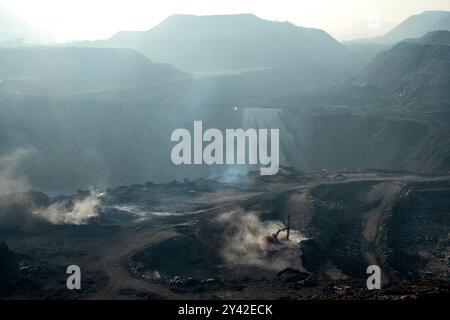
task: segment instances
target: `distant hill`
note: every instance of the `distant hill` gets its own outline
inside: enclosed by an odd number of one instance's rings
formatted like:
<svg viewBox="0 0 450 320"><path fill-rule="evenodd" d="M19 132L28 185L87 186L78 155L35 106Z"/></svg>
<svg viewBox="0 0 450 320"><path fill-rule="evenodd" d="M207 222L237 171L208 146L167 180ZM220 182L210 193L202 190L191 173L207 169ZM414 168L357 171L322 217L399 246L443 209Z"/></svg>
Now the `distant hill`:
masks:
<svg viewBox="0 0 450 320"><path fill-rule="evenodd" d="M426 11L420 14L411 16L401 23L391 31L380 37L377 40L381 42L390 43L395 43L410 38L418 38L423 36L430 31L443 30L450 30L450 12L446 11Z"/></svg>
<svg viewBox="0 0 450 320"><path fill-rule="evenodd" d="M383 94L392 96L399 100L409 102L416 101L420 101L427 104L439 105L443 104L450 105L450 48L449 43L450 31L439 31L430 33L419 39L406 41L399 43L389 50L381 53L368 65L363 69L353 83L361 87L375 88Z"/></svg>
<svg viewBox="0 0 450 320"><path fill-rule="evenodd" d="M411 16L402 22L390 31L383 35L376 37L359 39L343 42L346 47L352 52L355 59L359 60L362 65L368 63L379 53L390 48L397 43L409 39L420 38L429 32L443 30L450 30L450 12L446 11L426 11L420 14Z"/></svg>
<svg viewBox="0 0 450 320"><path fill-rule="evenodd" d="M425 36L418 40L419 42L423 44L438 45L450 45L450 32L445 30L440 30L438 31L434 31L427 34Z"/></svg>
<svg viewBox="0 0 450 320"><path fill-rule="evenodd" d="M350 41L350 43L370 43L393 44L411 38L419 38L432 31L443 30L450 30L450 11L426 11L420 14L409 17L384 35L372 38L361 39Z"/></svg>
<svg viewBox="0 0 450 320"><path fill-rule="evenodd" d="M162 82L188 77L188 75L167 64L156 64L141 54L131 49L95 48L67 48L45 47L27 47L25 48L0 48L0 90L5 91L12 90L24 93L37 92L69 92L87 90L97 90L139 87L149 87L157 85Z"/></svg>
<svg viewBox="0 0 450 320"><path fill-rule="evenodd" d="M292 67L301 69L328 68L341 68L349 63L348 53L345 47L328 34L322 30L298 27L288 22L274 22L261 19L251 14L201 16L179 15L171 16L155 27L147 31L139 32L119 32L108 40L77 43L80 46L123 47L136 49L154 61L171 63L182 70L191 72L196 71L227 70L274 68Z"/></svg>

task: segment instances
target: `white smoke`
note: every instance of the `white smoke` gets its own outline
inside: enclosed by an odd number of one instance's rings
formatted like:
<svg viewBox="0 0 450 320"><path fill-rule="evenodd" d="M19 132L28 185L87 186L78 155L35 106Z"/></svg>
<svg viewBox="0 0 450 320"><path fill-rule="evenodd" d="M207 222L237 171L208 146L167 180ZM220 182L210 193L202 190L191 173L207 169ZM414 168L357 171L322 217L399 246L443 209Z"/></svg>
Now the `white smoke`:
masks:
<svg viewBox="0 0 450 320"><path fill-rule="evenodd" d="M68 206L63 203L56 203L40 211L36 212L36 214L44 218L53 224L72 224L77 225L86 224L89 220L98 216L97 208L100 202L98 193L91 191L89 195L85 198L73 201L71 206Z"/></svg>
<svg viewBox="0 0 450 320"><path fill-rule="evenodd" d="M0 155L0 194L14 193L17 192L24 191L30 188L28 180L23 170L24 162L33 154L33 150L29 148L18 148L14 152L4 155Z"/></svg>
<svg viewBox="0 0 450 320"><path fill-rule="evenodd" d="M221 252L222 256L228 264L235 265L253 266L270 270L281 270L287 267L297 267L300 262L299 253L298 249L301 241L304 239L300 232L291 229L289 240L285 239L285 233L278 237L279 241L276 244L268 240L268 237L274 234L279 230L286 226L280 221L261 221L256 214L242 211L235 211L223 214L217 218L218 221L226 224L226 232L224 238L224 245Z"/></svg>
<svg viewBox="0 0 450 320"><path fill-rule="evenodd" d="M90 191L89 195L86 197L70 201L70 205L64 202L55 203L44 209L34 212L35 215L48 221L53 224L73 224L78 225L86 223L91 219L98 216L97 208L100 202L99 198L100 194L98 194L94 191ZM10 194L27 191L31 188L25 173L24 166L26 161L33 155L35 150L32 148L19 148L11 153L0 155L0 195L6 194ZM25 197L21 201L22 205L29 204L29 208L33 207L32 199Z"/></svg>

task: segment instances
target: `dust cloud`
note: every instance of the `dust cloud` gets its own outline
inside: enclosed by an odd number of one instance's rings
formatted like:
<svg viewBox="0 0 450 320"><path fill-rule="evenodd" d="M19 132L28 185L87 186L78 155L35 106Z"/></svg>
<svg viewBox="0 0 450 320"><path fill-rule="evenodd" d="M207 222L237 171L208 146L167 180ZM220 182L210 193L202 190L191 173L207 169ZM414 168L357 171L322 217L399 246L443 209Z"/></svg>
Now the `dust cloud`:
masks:
<svg viewBox="0 0 450 320"><path fill-rule="evenodd" d="M280 221L262 221L254 212L247 212L239 210L223 214L217 218L218 222L222 223L226 225L226 231L223 238L224 242L221 254L225 261L231 265L252 266L272 270L280 270L293 265L293 262L298 260L300 242L304 239L300 232L295 230L291 230L289 240L286 239L285 233L279 236L278 240L270 241L271 236L275 234L278 230L282 229L286 226Z"/></svg>

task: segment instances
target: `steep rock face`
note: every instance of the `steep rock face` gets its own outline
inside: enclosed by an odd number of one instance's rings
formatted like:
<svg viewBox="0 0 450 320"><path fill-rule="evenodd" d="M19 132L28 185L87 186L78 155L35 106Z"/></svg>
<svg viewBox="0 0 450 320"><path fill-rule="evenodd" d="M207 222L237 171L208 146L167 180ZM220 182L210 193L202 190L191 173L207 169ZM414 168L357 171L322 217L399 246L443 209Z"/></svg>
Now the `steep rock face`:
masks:
<svg viewBox="0 0 450 320"><path fill-rule="evenodd" d="M424 172L448 171L447 163L450 156L450 148L448 148L448 134L445 128L435 127L422 122L404 119L354 114L345 112L325 113L308 113L292 110L276 110L254 109L246 114L244 123L249 126L279 128L280 134L281 162L306 171L323 169L364 168L402 169Z"/></svg>
<svg viewBox="0 0 450 320"><path fill-rule="evenodd" d="M423 276L420 271L428 267L430 272L436 272L442 279L449 280L448 272L450 267L449 231L450 225L450 205L448 200L449 184L444 182L430 183L414 183L410 185L409 192L396 202L392 210L392 215L386 223L386 244L392 248L388 255L388 260L392 267L400 273L406 274L410 280ZM430 258L438 257L434 262L430 264Z"/></svg>
<svg viewBox="0 0 450 320"><path fill-rule="evenodd" d="M204 128L217 128L221 130L239 128L278 128L280 132L280 162L306 171L327 169L362 168L403 169L428 172L448 171L449 156L448 137L444 129L416 121L344 112L336 113L318 112L312 113L295 110L249 108L235 111L231 108L187 109L166 106L163 110L143 105L94 104L93 102L60 104L54 101L50 104L40 103L27 106L12 104L8 106L3 104L0 110L0 130L7 133L0 136L4 154L26 145L31 148L30 156L21 166L31 185L45 191L64 192L93 185L114 186L153 181L167 181L189 177L220 175L231 169L227 166L177 166L171 163L170 154L175 143L170 141L171 132L178 128L186 128L192 132L194 120L203 120ZM239 166L242 171L248 170L248 166Z"/></svg>

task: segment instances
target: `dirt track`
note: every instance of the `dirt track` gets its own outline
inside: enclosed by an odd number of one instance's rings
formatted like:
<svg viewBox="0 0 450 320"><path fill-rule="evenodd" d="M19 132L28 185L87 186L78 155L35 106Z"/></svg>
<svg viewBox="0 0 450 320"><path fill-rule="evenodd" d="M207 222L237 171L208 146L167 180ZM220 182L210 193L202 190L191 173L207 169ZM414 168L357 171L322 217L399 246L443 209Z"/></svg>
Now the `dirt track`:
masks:
<svg viewBox="0 0 450 320"><path fill-rule="evenodd" d="M373 249L377 247L377 243L380 239L382 233L380 229L381 226L389 214L390 210L396 199L401 193L405 184L403 183L399 183L397 184L382 184L377 186L378 188L382 188L380 198L381 196L381 204L375 208L368 211L365 215L362 225L363 228L362 235L365 241L362 241L361 252L364 252L367 260L370 264L379 265L383 271L383 279L389 281L390 276L389 269L384 263L384 257L377 254Z"/></svg>
<svg viewBox="0 0 450 320"><path fill-rule="evenodd" d="M99 262L99 266L108 278L108 282L107 286L89 298L94 299L126 299L126 296L118 294L120 289L131 289L157 295L164 298L174 299L178 297L166 288L151 283L147 281L138 279L131 276L126 266L129 259L134 253L148 246L170 238L176 235L176 232L170 228L155 230L145 230L137 232L130 232L123 235L109 247L102 252L102 257ZM135 295L131 296L135 299Z"/></svg>

